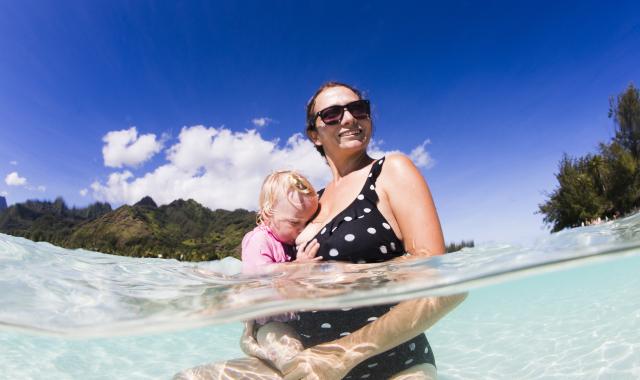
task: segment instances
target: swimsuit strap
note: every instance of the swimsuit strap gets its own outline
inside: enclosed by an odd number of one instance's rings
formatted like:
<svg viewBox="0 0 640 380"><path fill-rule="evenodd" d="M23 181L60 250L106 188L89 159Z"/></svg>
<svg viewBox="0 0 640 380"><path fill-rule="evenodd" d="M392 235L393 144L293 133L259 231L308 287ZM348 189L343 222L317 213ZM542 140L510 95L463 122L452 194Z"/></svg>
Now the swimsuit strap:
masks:
<svg viewBox="0 0 640 380"><path fill-rule="evenodd" d="M362 190L362 194L376 204L379 200L378 194L376 193L375 188L376 182L381 172L385 157L382 157L374 162L370 170L367 180L366 180Z"/></svg>
<svg viewBox="0 0 640 380"><path fill-rule="evenodd" d="M375 190L375 185L378 178L381 172L385 157L375 160L370 170L367 178L362 188L361 193L376 202L376 204L379 199ZM321 198L326 188L323 188L317 191L318 199Z"/></svg>

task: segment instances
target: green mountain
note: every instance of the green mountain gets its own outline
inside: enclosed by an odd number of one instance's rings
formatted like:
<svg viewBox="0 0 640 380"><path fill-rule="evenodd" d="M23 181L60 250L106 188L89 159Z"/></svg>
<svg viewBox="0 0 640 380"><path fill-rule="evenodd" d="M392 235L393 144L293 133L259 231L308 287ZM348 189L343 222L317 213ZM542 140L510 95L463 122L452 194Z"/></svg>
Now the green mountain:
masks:
<svg viewBox="0 0 640 380"><path fill-rule="evenodd" d="M240 258L240 247L243 235L255 227L256 213L241 209L230 211L220 209L213 211L192 200L177 200L167 205L158 207L151 197L145 197L133 206L125 205L113 210L108 203L95 203L85 208L68 208L61 197L52 202L31 200L13 205L0 212L0 233L23 237L36 241L45 241L67 248L81 248L124 256L173 258L184 261L195 261L216 260L229 256ZM447 252L453 252L465 247L474 247L474 241L464 241L447 245Z"/></svg>
<svg viewBox="0 0 640 380"><path fill-rule="evenodd" d="M57 198L54 202L29 200L23 203L15 204L0 212L0 232L18 236L22 236L37 241L47 241L60 246L77 226L111 211L111 206L106 203L96 203L81 209L74 208L69 209L62 198Z"/></svg>
<svg viewBox="0 0 640 380"><path fill-rule="evenodd" d="M155 257L172 258L188 261L213 260L229 256L239 257L242 237L255 226L255 212L239 209L234 211L218 210L213 211L192 200L177 200L167 205L158 207L149 196L132 206L124 205L113 211L108 203L96 203L81 209L69 209L60 197L53 202L41 201L30 201L13 205L0 213L0 232L39 241L47 241L53 244L68 248L82 248L120 255L138 257Z"/></svg>

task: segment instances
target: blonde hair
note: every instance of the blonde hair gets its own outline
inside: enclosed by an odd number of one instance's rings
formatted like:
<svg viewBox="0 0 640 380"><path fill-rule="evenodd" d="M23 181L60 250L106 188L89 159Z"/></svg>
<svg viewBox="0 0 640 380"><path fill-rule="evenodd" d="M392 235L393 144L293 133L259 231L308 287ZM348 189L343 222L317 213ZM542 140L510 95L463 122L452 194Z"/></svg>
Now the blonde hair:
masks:
<svg viewBox="0 0 640 380"><path fill-rule="evenodd" d="M295 171L291 170L281 170L273 172L266 177L262 185L259 198L259 209L256 218L257 224L262 224L265 219L273 216L273 208L280 194L298 193L307 197L317 197L317 193L307 178Z"/></svg>

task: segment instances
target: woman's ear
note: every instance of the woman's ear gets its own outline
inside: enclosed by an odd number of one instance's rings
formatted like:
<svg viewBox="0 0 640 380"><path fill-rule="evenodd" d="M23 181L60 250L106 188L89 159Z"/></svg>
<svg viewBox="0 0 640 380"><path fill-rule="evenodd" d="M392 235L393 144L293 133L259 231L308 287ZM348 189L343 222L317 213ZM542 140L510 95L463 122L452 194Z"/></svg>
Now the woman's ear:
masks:
<svg viewBox="0 0 640 380"><path fill-rule="evenodd" d="M308 137L314 145L318 146L322 146L322 144L319 140L318 137L318 133L317 129L313 128L315 129L307 129L307 131L306 132Z"/></svg>

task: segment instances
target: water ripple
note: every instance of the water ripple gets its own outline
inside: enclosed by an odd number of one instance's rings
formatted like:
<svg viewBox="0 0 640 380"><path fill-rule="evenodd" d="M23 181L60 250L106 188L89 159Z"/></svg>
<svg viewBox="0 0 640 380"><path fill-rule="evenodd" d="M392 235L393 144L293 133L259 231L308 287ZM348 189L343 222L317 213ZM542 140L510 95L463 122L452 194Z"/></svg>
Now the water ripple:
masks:
<svg viewBox="0 0 640 380"><path fill-rule="evenodd" d="M121 257L84 250L68 250L51 245L0 234L0 327L76 337L91 336L107 336L155 331L163 331L236 321L307 308L329 308L350 307L376 303L386 303L420 297L455 293L532 274L640 252L640 215L633 216L596 226L579 228L554 234L528 247L498 244L463 249L459 252L429 259L409 259L379 264L350 264L326 262L310 265L273 265L267 273L250 276L239 275L240 262L229 258L217 262L185 263L172 260ZM603 348L606 355L615 355Z"/></svg>

